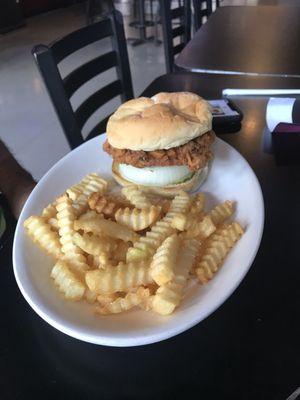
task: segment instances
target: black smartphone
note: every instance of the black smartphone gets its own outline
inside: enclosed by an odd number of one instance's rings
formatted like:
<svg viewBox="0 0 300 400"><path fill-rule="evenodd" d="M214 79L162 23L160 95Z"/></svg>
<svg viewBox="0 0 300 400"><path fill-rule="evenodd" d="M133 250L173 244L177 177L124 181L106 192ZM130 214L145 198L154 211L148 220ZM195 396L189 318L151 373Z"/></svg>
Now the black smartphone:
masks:
<svg viewBox="0 0 300 400"><path fill-rule="evenodd" d="M242 121L243 117L243 113L231 100L227 99L219 99L215 100L208 100L212 107L213 121L213 127L224 125L231 125L238 124Z"/></svg>

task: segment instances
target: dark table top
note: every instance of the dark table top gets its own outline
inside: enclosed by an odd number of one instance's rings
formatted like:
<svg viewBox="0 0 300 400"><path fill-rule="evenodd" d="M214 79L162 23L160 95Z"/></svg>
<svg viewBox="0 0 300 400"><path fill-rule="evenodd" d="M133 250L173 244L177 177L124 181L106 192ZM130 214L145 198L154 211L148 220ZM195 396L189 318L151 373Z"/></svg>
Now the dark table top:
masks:
<svg viewBox="0 0 300 400"><path fill-rule="evenodd" d="M176 66L189 71L200 72L214 72L212 71L263 74L285 76L300 75L300 23L300 7L268 6L239 6L237 7L222 7L212 14L206 23L196 33L194 37L183 50L175 61Z"/></svg>
<svg viewBox="0 0 300 400"><path fill-rule="evenodd" d="M273 155L263 151L263 132L265 125L265 114L266 98L240 98L234 100L245 114L241 129L238 133L222 135L223 139L235 147L248 161L254 170L262 186L266 211L265 229L260 249L250 271L233 295L215 312L201 323L178 336L156 344L133 348L111 348L84 343L63 334L51 327L32 311L18 290L12 271L10 247L6 248L6 253L1 255L0 308L0 398L4 400L19 399L179 399L186 398L256 400L284 400L299 386L300 376L299 338L300 334L299 312L300 306L299 286L300 282L299 255L300 198L300 166L277 166ZM152 95L161 90L193 90L207 98L219 97L223 87L250 86L251 82L246 77L193 75L179 74L175 76L165 76L153 82L143 94ZM277 83L264 80L265 87ZM262 84L262 79L251 84ZM286 87L291 80L285 80Z"/></svg>

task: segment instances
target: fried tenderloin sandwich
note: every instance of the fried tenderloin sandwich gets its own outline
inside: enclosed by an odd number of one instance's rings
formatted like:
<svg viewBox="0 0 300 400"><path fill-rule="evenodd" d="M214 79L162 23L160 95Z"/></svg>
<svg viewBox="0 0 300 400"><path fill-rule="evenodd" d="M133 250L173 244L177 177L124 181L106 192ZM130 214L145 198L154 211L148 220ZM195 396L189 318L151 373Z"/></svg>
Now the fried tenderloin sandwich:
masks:
<svg viewBox="0 0 300 400"><path fill-rule="evenodd" d="M150 98L142 97L128 101L121 105L109 119L107 126L107 139L102 147L113 159L112 173L117 182L123 186L135 184L141 186L143 190L159 193L165 195L172 195L181 190L191 190L199 186L204 180L208 172L208 162L212 159L211 145L214 140L214 134L212 130L212 116L209 103L197 95L189 92L175 92L171 93L160 93Z"/></svg>

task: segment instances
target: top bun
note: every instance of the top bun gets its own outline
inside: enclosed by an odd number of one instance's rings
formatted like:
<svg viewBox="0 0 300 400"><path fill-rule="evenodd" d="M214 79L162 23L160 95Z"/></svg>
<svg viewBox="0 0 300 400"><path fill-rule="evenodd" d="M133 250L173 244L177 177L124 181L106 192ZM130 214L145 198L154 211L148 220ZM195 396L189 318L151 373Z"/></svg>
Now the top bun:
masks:
<svg viewBox="0 0 300 400"><path fill-rule="evenodd" d="M121 105L109 119L107 126L107 138L109 143L114 147L120 149L127 149L136 151L140 150L149 151L172 148L185 144L191 140L204 134L212 129L212 119L211 108L208 102L197 95L189 92L174 92L172 93L161 93L157 94L151 98L142 97L128 101Z"/></svg>

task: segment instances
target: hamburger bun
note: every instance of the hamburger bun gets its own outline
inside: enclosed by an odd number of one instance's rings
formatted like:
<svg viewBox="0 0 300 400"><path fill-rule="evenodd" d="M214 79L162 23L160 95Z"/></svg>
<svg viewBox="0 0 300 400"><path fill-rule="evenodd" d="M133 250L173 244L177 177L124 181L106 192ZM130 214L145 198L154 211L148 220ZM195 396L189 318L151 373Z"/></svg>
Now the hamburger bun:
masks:
<svg viewBox="0 0 300 400"><path fill-rule="evenodd" d="M120 173L119 168L119 164L113 161L112 169L112 173L115 180L123 187L135 185L145 192L158 194L164 196L168 197L172 197L179 193L181 190L188 191L192 191L198 189L205 180L208 174L209 170L209 165L198 171L194 173L192 177L188 180L181 183L164 186L148 186L137 184L125 179Z"/></svg>
<svg viewBox="0 0 300 400"><path fill-rule="evenodd" d="M128 101L121 105L109 119L107 126L107 138L110 145L118 149L127 149L135 151L151 151L164 149L168 149L182 145L204 134L212 129L212 119L211 108L209 103L196 94L185 92L176 92L172 93L160 93L150 98L142 97Z"/></svg>

